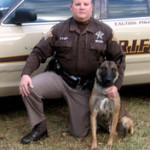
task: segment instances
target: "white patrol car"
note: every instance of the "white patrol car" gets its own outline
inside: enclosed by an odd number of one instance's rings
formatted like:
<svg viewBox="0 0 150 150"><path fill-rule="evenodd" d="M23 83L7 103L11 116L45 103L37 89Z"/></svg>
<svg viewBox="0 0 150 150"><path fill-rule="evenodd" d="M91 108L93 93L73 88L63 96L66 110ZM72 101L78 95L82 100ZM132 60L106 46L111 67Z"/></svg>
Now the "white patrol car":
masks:
<svg viewBox="0 0 150 150"><path fill-rule="evenodd" d="M7 0L0 0L0 97L7 96L18 95L19 93L18 87L21 73L27 57L32 50L34 46L51 27L57 23L66 19L70 17L71 13L69 9L70 0ZM104 22L112 27L126 54L126 67L124 83L122 84L127 85L145 83L150 83L150 0L93 0L94 6L93 14L94 18ZM33 75L43 70L46 66L41 66Z"/></svg>

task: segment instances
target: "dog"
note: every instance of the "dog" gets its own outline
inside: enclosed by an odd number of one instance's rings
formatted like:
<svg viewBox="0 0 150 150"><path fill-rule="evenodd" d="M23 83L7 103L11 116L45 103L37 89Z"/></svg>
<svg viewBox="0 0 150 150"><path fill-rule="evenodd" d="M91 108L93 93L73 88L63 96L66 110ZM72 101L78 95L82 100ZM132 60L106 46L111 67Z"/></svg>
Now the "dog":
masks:
<svg viewBox="0 0 150 150"><path fill-rule="evenodd" d="M126 136L128 134L133 134L133 122L132 120L124 110L123 112L123 106L122 108L120 97L118 91L114 99L110 100L107 96L105 92L105 91L108 87L113 86L115 82L118 78L119 74L117 66L114 61L109 61L105 60L96 71L96 75L93 88L92 91L89 102L90 114L90 121L91 127L92 139L91 150L98 150L96 133L97 129L97 125L105 129L109 132L109 139L107 143L107 148L111 148L113 144L114 135L117 133L122 136Z"/></svg>

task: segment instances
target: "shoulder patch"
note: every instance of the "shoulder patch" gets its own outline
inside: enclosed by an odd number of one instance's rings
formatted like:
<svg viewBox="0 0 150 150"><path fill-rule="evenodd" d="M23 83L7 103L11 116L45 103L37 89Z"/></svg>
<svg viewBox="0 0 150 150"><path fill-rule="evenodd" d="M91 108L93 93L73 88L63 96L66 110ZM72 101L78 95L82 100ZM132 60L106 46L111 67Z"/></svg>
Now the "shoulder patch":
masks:
<svg viewBox="0 0 150 150"><path fill-rule="evenodd" d="M44 35L44 39L47 40L48 38L52 38L53 36L52 32L53 28L52 28Z"/></svg>
<svg viewBox="0 0 150 150"><path fill-rule="evenodd" d="M118 41L116 34L113 33L112 41L114 41L118 43L119 43L119 39Z"/></svg>

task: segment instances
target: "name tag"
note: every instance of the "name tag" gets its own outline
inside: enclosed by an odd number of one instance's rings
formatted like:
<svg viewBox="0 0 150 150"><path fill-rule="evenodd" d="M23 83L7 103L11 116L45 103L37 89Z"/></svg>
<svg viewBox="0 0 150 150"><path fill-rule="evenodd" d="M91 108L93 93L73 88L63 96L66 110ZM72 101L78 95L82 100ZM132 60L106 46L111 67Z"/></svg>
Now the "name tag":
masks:
<svg viewBox="0 0 150 150"><path fill-rule="evenodd" d="M60 40L68 40L68 37L60 37Z"/></svg>
<svg viewBox="0 0 150 150"><path fill-rule="evenodd" d="M103 40L95 40L95 43L103 43Z"/></svg>

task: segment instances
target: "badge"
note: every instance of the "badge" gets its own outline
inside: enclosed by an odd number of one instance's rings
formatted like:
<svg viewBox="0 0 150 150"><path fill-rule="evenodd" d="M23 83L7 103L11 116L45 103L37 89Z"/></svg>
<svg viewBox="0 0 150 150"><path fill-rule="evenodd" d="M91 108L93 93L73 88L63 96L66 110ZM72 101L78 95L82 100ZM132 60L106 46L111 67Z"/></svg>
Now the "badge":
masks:
<svg viewBox="0 0 150 150"><path fill-rule="evenodd" d="M96 32L95 34L97 37L95 41L95 43L103 43L103 37L104 33L100 31Z"/></svg>
<svg viewBox="0 0 150 150"><path fill-rule="evenodd" d="M94 34L97 36L97 40L100 39L102 40L103 38L104 33L100 31L99 31Z"/></svg>

